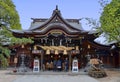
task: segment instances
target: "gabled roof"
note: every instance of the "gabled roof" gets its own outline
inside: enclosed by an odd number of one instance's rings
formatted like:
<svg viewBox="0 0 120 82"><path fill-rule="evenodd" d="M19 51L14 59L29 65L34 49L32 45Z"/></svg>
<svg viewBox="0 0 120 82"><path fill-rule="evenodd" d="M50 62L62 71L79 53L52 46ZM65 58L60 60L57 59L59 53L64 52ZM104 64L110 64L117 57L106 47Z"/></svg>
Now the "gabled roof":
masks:
<svg viewBox="0 0 120 82"><path fill-rule="evenodd" d="M38 31L42 31L40 32L45 31L43 30L47 27L50 28L50 26L54 25L58 26L62 26L61 30L62 29L67 29L71 32L79 32L83 30L81 24L79 23L79 19L65 19L61 16L60 9L59 11L57 6L56 8L53 12L51 17L49 19L43 18L45 19L41 18L32 18L33 22L31 24L30 28L27 30L33 31L37 30ZM54 28L53 26L52 28Z"/></svg>
<svg viewBox="0 0 120 82"><path fill-rule="evenodd" d="M31 35L37 34L35 35L44 35L49 33L50 32L52 31L50 30L57 30L62 32L67 35L71 36L72 35L77 35L82 34L86 33L84 34L88 33L84 30L83 29L79 21L81 19L64 19L61 14L60 9L59 11L57 5L55 10L53 10L52 16L49 18L31 18L33 21L31 24L30 28L27 30L20 30L22 31L18 30L20 31L16 30L12 30L12 32L15 34L19 34L17 35L22 34L22 35L26 34Z"/></svg>

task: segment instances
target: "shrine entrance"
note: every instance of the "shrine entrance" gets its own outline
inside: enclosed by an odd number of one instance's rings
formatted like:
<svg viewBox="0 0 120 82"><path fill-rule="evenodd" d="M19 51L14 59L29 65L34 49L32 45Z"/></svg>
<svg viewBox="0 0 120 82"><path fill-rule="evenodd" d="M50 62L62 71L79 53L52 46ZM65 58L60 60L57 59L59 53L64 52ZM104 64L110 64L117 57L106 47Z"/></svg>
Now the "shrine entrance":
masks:
<svg viewBox="0 0 120 82"><path fill-rule="evenodd" d="M41 54L39 56L37 55L33 55L36 56L40 57L39 58L40 62L40 66L41 70L46 71L70 71L71 69L72 63L72 59L74 59L70 57L72 57L71 54L71 50L75 47L71 47L59 46L42 46L36 45L36 47L41 47L42 49L42 53L38 53Z"/></svg>
<svg viewBox="0 0 120 82"><path fill-rule="evenodd" d="M44 57L43 57L43 70L46 70L46 71L65 71L65 66L67 66L67 68L66 71L68 71L69 68L69 58L68 55L65 55L63 53L60 53L56 55L56 54L50 53L50 54L44 54ZM65 64L65 63L67 63ZM67 59L67 60L66 59ZM66 60L66 61L65 61Z"/></svg>

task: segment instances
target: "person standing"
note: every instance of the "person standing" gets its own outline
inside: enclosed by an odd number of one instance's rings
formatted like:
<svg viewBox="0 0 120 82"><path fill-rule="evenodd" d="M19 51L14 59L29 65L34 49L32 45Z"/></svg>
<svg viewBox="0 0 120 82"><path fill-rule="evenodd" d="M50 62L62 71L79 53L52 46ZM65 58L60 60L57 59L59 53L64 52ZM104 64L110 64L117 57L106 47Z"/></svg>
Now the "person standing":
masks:
<svg viewBox="0 0 120 82"><path fill-rule="evenodd" d="M68 58L65 58L64 64L65 62L65 68L64 68L66 72L68 71L69 63Z"/></svg>
<svg viewBox="0 0 120 82"><path fill-rule="evenodd" d="M61 59L58 59L56 66L57 66L57 70L60 71L62 70L62 63Z"/></svg>
<svg viewBox="0 0 120 82"><path fill-rule="evenodd" d="M58 60L54 59L53 64L53 71L56 71L57 67L56 64L57 66L57 61Z"/></svg>

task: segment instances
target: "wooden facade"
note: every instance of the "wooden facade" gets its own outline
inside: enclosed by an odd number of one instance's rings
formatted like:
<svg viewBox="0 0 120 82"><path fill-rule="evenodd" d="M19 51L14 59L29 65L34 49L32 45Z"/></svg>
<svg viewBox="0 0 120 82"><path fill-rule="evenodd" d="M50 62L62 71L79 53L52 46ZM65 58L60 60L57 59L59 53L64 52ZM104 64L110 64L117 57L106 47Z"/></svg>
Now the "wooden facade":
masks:
<svg viewBox="0 0 120 82"><path fill-rule="evenodd" d="M33 39L34 43L20 46L15 47L12 51L14 52L11 55L10 61L10 65L14 65L14 58L16 57L18 58L17 65L18 66L20 65L21 61L21 54L23 54L25 55L25 59L24 61L26 66L32 68L33 62L33 60L37 57L40 61L40 66L41 70L46 70L48 69L46 64L49 62L49 64L52 60L52 62L56 59L60 59L63 61L66 59L64 58L68 58L69 62L69 70L71 70L71 67L73 58L77 58L79 62L79 69L86 66L87 61L86 57L89 55L98 57L98 58L102 59L104 64L109 65L115 67L119 66L119 53L118 56L114 56L110 49L110 46L105 46L98 44L93 41L95 38L94 34L90 34L82 29L81 22L80 24L79 19L64 19L61 14L60 10L56 7L56 8L53 12L51 17L47 19L45 18L32 18L32 20L33 20L29 29L27 30L16 31L14 30L12 31L14 36L21 38L24 37L28 38L28 37ZM117 64L115 60L117 57L118 59Z"/></svg>

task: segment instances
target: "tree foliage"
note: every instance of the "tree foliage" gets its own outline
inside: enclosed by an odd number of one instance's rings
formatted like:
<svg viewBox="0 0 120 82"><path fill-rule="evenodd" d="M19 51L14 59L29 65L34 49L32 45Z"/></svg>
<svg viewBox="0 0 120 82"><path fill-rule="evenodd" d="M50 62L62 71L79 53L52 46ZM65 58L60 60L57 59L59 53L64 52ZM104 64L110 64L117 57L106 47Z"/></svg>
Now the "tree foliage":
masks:
<svg viewBox="0 0 120 82"><path fill-rule="evenodd" d="M16 10L15 11L15 7L12 1L10 0L0 0L0 65L1 63L2 67L6 67L8 64L7 58L11 57L10 56L10 48L9 50L8 46L12 46L17 44L18 45L26 44L28 43L32 43L33 41L29 38L25 39L27 38L17 38L13 36L11 31L8 29L16 29L20 30L21 28L20 22L19 20L19 16Z"/></svg>
<svg viewBox="0 0 120 82"><path fill-rule="evenodd" d="M99 2L101 6L100 12L102 12L99 21L94 20L96 19L88 18L84 18L88 21L88 25L92 27L92 28L96 28L96 31L98 36L102 34L103 33L109 36L110 37L105 38L108 39L109 42L116 42L116 46L119 47L120 47L120 0L111 0L111 2L110 2L107 0L99 0Z"/></svg>
<svg viewBox="0 0 120 82"><path fill-rule="evenodd" d="M20 23L19 16L15 8L15 6L11 0L0 0L0 24L4 24L11 29L21 29L21 24Z"/></svg>
<svg viewBox="0 0 120 82"><path fill-rule="evenodd" d="M101 28L102 31L108 34L109 34L110 37L109 38L110 41L114 40L118 42L118 45L120 45L120 0L113 0L103 8L103 11L100 18Z"/></svg>
<svg viewBox="0 0 120 82"><path fill-rule="evenodd" d="M3 26L3 27L0 31L0 60L1 66L5 68L8 64L8 61L7 60L10 56L11 51L10 51L9 47L16 45L20 45L29 43L33 43L34 42L30 39L32 38L26 38L28 39L24 38L17 38L12 35L11 31L10 31Z"/></svg>

